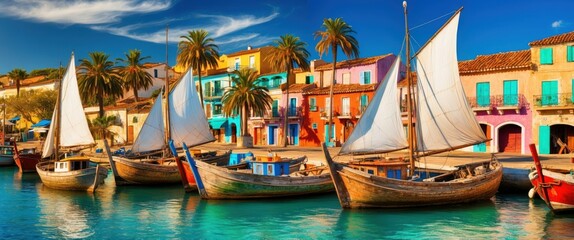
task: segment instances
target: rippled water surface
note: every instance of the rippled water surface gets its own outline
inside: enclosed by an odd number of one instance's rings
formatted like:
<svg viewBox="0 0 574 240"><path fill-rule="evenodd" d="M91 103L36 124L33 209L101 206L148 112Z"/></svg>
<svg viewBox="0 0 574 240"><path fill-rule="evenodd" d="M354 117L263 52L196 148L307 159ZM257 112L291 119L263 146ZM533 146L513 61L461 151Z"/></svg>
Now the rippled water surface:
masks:
<svg viewBox="0 0 574 240"><path fill-rule="evenodd" d="M426 208L382 210L341 210L335 194L330 194L300 198L251 201L201 201L197 194L185 194L180 186L166 187L114 187L112 176L108 177L105 184L94 194L53 190L44 187L36 174L20 174L15 167L0 168L0 239L70 239L79 238L102 239L160 239L173 238L200 239L340 239L412 239L429 238L433 239L456 238L482 239L547 238L574 238L574 215L553 215L541 199L529 200L526 193L518 195L497 195L493 200L473 204Z"/></svg>

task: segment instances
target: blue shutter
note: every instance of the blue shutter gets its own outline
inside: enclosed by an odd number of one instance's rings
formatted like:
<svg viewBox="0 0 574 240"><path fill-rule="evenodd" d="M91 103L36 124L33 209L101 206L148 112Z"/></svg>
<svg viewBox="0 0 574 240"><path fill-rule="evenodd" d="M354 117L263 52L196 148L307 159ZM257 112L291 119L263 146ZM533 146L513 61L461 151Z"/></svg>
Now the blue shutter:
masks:
<svg viewBox="0 0 574 240"><path fill-rule="evenodd" d="M366 71L364 74L364 84L371 84L371 73L370 71Z"/></svg>
<svg viewBox="0 0 574 240"><path fill-rule="evenodd" d="M274 100L272 106L272 115L273 117L277 117L279 116L278 109L278 100Z"/></svg>
<svg viewBox="0 0 574 240"><path fill-rule="evenodd" d="M476 87L477 94L476 92L477 99L477 103L479 107L485 107L490 106L490 83L488 82L479 82L481 83L477 83L477 89Z"/></svg>
<svg viewBox="0 0 574 240"><path fill-rule="evenodd" d="M364 70L363 72L360 72L360 77L359 82L361 85L365 84L364 78L365 74Z"/></svg>
<svg viewBox="0 0 574 240"><path fill-rule="evenodd" d="M503 93L504 91L503 100L503 105L508 106L514 106L518 104L518 91L517 87L518 83L517 80L507 80L503 82Z"/></svg>
<svg viewBox="0 0 574 240"><path fill-rule="evenodd" d="M540 64L546 65L550 65L553 64L553 49L551 48L541 48L540 51Z"/></svg>
<svg viewBox="0 0 574 240"><path fill-rule="evenodd" d="M550 126L539 126L539 153L542 154L549 154L550 152Z"/></svg>
<svg viewBox="0 0 574 240"><path fill-rule="evenodd" d="M574 62L574 46L567 46L567 62Z"/></svg>
<svg viewBox="0 0 574 240"><path fill-rule="evenodd" d="M558 82L556 81L543 81L542 84L542 95L541 102L542 106L558 105Z"/></svg>
<svg viewBox="0 0 574 240"><path fill-rule="evenodd" d="M313 84L314 82L314 76L312 75L308 77L310 77L310 79L309 84Z"/></svg>

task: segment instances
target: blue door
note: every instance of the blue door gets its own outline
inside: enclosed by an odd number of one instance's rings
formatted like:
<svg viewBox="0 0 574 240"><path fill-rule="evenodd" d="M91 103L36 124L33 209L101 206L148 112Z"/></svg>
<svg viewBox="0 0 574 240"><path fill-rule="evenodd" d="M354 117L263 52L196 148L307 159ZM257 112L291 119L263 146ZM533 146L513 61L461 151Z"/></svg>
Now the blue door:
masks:
<svg viewBox="0 0 574 240"><path fill-rule="evenodd" d="M299 135L299 129L298 124L289 124L289 144L294 145L298 145L299 143L299 138L298 133Z"/></svg>
<svg viewBox="0 0 574 240"><path fill-rule="evenodd" d="M334 146L334 143L332 142L330 142L329 134L330 126L331 125L327 124L325 126L325 133L324 131L325 141L326 145L330 147ZM332 139L333 137L334 139L334 129L332 129L330 133Z"/></svg>
<svg viewBox="0 0 574 240"><path fill-rule="evenodd" d="M539 150L538 150L540 154L549 154L550 152L550 126L539 126Z"/></svg>
<svg viewBox="0 0 574 240"><path fill-rule="evenodd" d="M276 143L276 134L277 126L269 126L268 139L268 144L271 145L275 145Z"/></svg>

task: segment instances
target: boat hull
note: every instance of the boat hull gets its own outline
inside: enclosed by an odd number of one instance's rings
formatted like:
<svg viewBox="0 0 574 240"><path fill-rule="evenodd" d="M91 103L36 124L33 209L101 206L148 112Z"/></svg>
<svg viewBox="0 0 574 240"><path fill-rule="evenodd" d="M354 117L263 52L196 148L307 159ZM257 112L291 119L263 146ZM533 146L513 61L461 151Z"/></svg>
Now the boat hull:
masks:
<svg viewBox="0 0 574 240"><path fill-rule="evenodd" d="M135 185L139 184L148 185L175 184L181 182L181 177L177 165L174 161L169 161L169 164L159 164L130 159L114 156L113 161L115 165L118 176L116 178L116 185Z"/></svg>
<svg viewBox="0 0 574 240"><path fill-rule="evenodd" d="M55 189L65 190L84 191L95 190L95 188L104 182L104 180L108 173L108 169L102 166L94 167L90 167L85 169L66 172L53 172L53 162L41 162L35 166L43 184L47 187Z"/></svg>
<svg viewBox="0 0 574 240"><path fill-rule="evenodd" d="M529 174L529 178L536 191L541 198L546 201L549 206L555 212L574 211L574 177L569 173L561 173L553 170L543 169L542 172L545 184L541 184L541 182L537 172L535 170ZM544 195L543 188L547 188L547 195Z"/></svg>
<svg viewBox="0 0 574 240"><path fill-rule="evenodd" d="M15 164L13 155L0 155L0 166L11 166Z"/></svg>
<svg viewBox="0 0 574 240"><path fill-rule="evenodd" d="M272 176L256 175L249 172L243 172L230 170L199 161L196 161L197 168L205 189L206 194L201 196L205 199L251 199L292 196L314 194L330 192L335 189L328 173L317 176Z"/></svg>
<svg viewBox="0 0 574 240"><path fill-rule="evenodd" d="M41 158L41 154L19 154L14 156L14 160L19 169L20 172L25 173L32 172L36 172L36 166L39 162Z"/></svg>

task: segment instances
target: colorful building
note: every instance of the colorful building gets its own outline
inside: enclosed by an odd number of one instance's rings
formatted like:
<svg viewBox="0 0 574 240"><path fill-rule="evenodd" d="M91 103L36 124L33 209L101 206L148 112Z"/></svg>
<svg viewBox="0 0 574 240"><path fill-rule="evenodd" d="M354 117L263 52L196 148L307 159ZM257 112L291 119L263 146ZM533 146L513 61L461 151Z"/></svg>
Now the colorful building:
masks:
<svg viewBox="0 0 574 240"><path fill-rule="evenodd" d="M532 96L533 119L532 122L533 140L538 142L539 153L544 154L564 153L569 149L574 150L574 98L572 94L574 91L574 32L570 32L534 41L529 43L532 60L533 74L529 83Z"/></svg>
<svg viewBox="0 0 574 240"><path fill-rule="evenodd" d="M469 102L486 137L493 140L465 149L476 152L506 152L526 154L530 153L528 146L532 138L532 111L528 95L531 87L529 83L532 70L530 59L530 50L523 50L487 55L481 55L472 60L459 62L459 71L462 83Z"/></svg>

